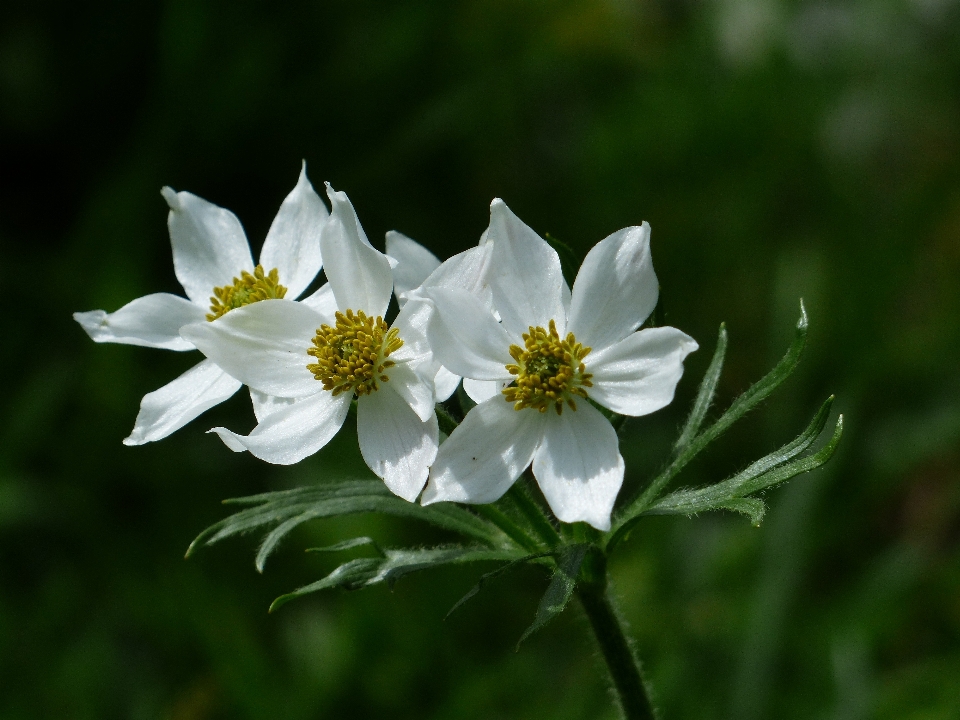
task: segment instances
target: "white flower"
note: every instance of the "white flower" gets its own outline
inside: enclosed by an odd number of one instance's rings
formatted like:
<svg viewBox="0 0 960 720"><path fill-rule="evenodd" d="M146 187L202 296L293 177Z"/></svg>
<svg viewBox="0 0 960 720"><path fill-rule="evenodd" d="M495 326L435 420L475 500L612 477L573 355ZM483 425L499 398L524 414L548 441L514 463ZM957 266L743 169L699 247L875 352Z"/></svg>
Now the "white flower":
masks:
<svg viewBox="0 0 960 720"><path fill-rule="evenodd" d="M166 293L157 293L138 298L110 315L100 310L74 313L74 318L95 342L111 342L180 351L194 350L194 345L179 335L183 325L217 319L237 307L272 297L296 298L307 288L321 268L320 233L329 213L308 180L304 162L297 185L283 201L264 242L259 265L255 266L243 228L234 214L187 192L175 192L167 186L161 191L170 208L168 219L175 272L189 299ZM170 383L144 397L132 432L123 442L127 445L139 445L166 437L208 409L231 397L242 385L213 362L206 359ZM253 397L255 411L259 413L261 404L269 404L269 398Z"/></svg>
<svg viewBox="0 0 960 720"><path fill-rule="evenodd" d="M180 334L237 379L257 391L289 400L272 408L249 435L243 437L224 428L213 429L233 451L248 451L267 462L290 465L320 450L344 424L352 399L357 396L357 425L360 450L367 464L395 494L412 501L420 494L437 451L438 431L431 372L436 368L426 340L425 328L412 308L403 308L391 328L383 321L393 288L390 261L370 244L345 193L326 186L333 210L320 239L328 282L318 291L312 304L271 301L260 302L234 311L214 323L197 323L183 328Z"/></svg>
<svg viewBox="0 0 960 720"><path fill-rule="evenodd" d="M529 464L556 518L566 522L585 521L601 530L609 529L612 508L623 479L624 467L615 430L587 398L619 414L635 416L651 413L670 403L683 370L683 359L698 347L694 340L675 328L661 327L636 331L657 304L658 285L650 257L648 224L622 229L597 244L586 256L568 300L565 294L559 259L555 251L497 199L491 204L491 223L487 240L494 245L489 275L494 305L501 322L475 296L461 290L445 288L424 289L438 311L428 331L436 359L453 372L487 383L514 384L475 407L440 449L422 499L423 504L445 501L489 504L504 494Z"/></svg>
<svg viewBox="0 0 960 720"><path fill-rule="evenodd" d="M396 231L389 231L386 236L387 255L394 260L393 274L395 291L400 308L404 308L410 302L423 326L427 326L433 313L433 304L424 295L426 288L457 288L473 294L492 309L492 298L487 277L492 249L492 245L486 242L484 233L479 246L453 256L442 264L430 251L415 241ZM452 396L462 378L436 362L437 370L434 376L436 402L442 402ZM468 378L465 382L465 390L476 401L482 401L486 397L474 397L475 392L486 390Z"/></svg>

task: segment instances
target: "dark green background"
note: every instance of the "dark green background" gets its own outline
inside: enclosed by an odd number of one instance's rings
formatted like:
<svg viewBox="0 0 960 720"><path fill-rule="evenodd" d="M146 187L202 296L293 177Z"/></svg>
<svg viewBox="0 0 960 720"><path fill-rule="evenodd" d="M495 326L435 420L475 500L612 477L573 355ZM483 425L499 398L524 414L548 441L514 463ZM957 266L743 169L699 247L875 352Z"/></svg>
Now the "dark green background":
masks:
<svg viewBox="0 0 960 720"><path fill-rule="evenodd" d="M271 599L330 570L334 559L303 555L302 548L366 533L389 545L445 539L410 523L365 516L303 528L260 575L252 567L254 540L227 543L183 561L191 537L225 514L220 499L365 472L349 425L331 446L298 466L280 469L232 452L203 431L216 424L251 429L249 401L240 394L162 443L124 448L141 397L192 365L197 356L91 342L70 318L72 311L117 307L150 291L181 292L172 271L160 186L186 189L238 213L256 250L305 157L313 182L347 190L375 244L389 228L408 233L444 257L476 243L496 195L538 232L549 232L583 251L613 230L648 220L667 321L700 341L672 407L635 422L621 445L629 466L625 496L660 466L713 349L718 324L727 321L732 343L719 397L721 407L765 372L787 345L801 295L811 315L810 350L793 380L683 474L687 485L717 480L796 435L826 395L835 392L848 424L841 450L828 467L769 495L773 507L760 530L728 514L646 520L612 563L615 588L667 718L960 718L960 6L950 0L883 1L669 0L273 3L246 0L82 3L7 0L0 18L0 225L4 306L0 446L0 714L1 718L613 718L610 699L588 628L576 606L514 653L513 644L531 620L546 578L535 568L520 569L444 622L444 614L486 568L437 571L405 579L395 588L315 596L266 615Z"/></svg>

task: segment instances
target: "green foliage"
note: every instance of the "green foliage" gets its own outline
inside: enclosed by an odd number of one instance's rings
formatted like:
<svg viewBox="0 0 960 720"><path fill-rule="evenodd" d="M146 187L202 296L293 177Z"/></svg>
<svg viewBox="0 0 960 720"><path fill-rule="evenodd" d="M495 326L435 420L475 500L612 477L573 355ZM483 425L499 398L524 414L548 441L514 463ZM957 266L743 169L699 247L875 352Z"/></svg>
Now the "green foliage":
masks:
<svg viewBox="0 0 960 720"><path fill-rule="evenodd" d="M609 534L607 549L611 550L624 539L638 520L653 504L658 496L674 477L705 448L776 390L795 370L805 347L808 328L808 316L801 300L799 318L792 343L783 357L771 371L738 397L718 420L701 432L696 434L708 410L721 372L727 341L726 327L721 326L716 351L701 385L692 410L676 445L674 459L649 485L642 494L619 513ZM736 501L728 509L749 513L752 519L762 517L755 503L742 503L739 496L727 498Z"/></svg>
<svg viewBox="0 0 960 720"><path fill-rule="evenodd" d="M341 552L345 550L353 549L359 547L370 546L376 553L382 557L386 557L385 553L376 541L368 537L358 537L322 547L307 548L305 552L324 553Z"/></svg>
<svg viewBox="0 0 960 720"><path fill-rule="evenodd" d="M576 586L578 576L586 554L590 546L585 544L575 544L562 547L556 554L556 568L549 584L538 606L534 621L523 634L517 644L517 651L524 640L547 624L564 610L572 596Z"/></svg>
<svg viewBox="0 0 960 720"><path fill-rule="evenodd" d="M386 549L383 557L355 559L341 565L324 578L277 598L270 606L271 613L291 600L325 589L336 588L354 590L382 583L392 584L405 575L425 569L476 562L505 561L523 560L523 552L516 550L493 550L482 547L449 546L425 549Z"/></svg>
<svg viewBox="0 0 960 720"><path fill-rule="evenodd" d="M816 441L824 427L833 401L832 397L825 402L804 432L793 441L755 462L741 472L723 481L701 489L685 489L674 492L658 500L644 514L675 514L690 515L709 510L726 509L742 513L749 516L753 525L759 526L767 507L761 500L746 496L772 488L800 474L819 468L831 458L836 450L842 434L842 414L838 419L833 435L820 451L806 457L799 457Z"/></svg>
<svg viewBox="0 0 960 720"><path fill-rule="evenodd" d="M457 426L459 421L441 404L437 404L435 408L438 420L439 430L449 436ZM460 386L458 386L458 391L460 390Z"/></svg>
<svg viewBox="0 0 960 720"><path fill-rule="evenodd" d="M509 562L494 570L484 574L480 577L477 583L459 600L453 605L447 613L446 618L451 615L468 601L477 595L489 581L501 576L509 570L520 565L537 561L542 561L553 556L554 552L543 552L523 556Z"/></svg>
<svg viewBox="0 0 960 720"><path fill-rule="evenodd" d="M363 513L380 513L400 517L417 519L447 530L457 532L491 547L502 547L507 540L493 525L463 508L447 503L424 507L404 500L394 495L378 480L353 480L285 491L269 493L224 501L229 504L253 506L221 520L203 531L189 546L185 556L189 557L200 547L211 545L224 539L270 526L277 526L267 533L256 556L256 568L262 573L267 559L283 538L302 523L316 519Z"/></svg>
<svg viewBox="0 0 960 720"><path fill-rule="evenodd" d="M683 452L698 435L701 426L713 401L722 370L727 348L728 338L725 323L721 323L716 348L707 370L701 382L693 407L683 428L674 446L675 456Z"/></svg>

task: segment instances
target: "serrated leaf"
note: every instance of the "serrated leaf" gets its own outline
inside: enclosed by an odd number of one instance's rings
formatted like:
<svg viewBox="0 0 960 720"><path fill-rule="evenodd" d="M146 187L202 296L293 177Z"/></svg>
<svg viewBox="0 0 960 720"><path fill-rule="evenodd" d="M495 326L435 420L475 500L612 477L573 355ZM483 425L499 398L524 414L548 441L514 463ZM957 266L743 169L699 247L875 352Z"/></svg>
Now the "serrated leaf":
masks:
<svg viewBox="0 0 960 720"><path fill-rule="evenodd" d="M491 580L501 575L516 566L554 555L553 551L527 555L511 561L493 571L483 574L475 585L459 600L453 605L446 615L445 619L449 617L455 611L469 600L478 594L485 584Z"/></svg>
<svg viewBox="0 0 960 720"><path fill-rule="evenodd" d="M539 604L533 624L524 632L517 644L517 650L528 637L543 627L563 611L573 594L580 569L589 546L585 544L563 546L556 556L557 566L545 593Z"/></svg>
<svg viewBox="0 0 960 720"><path fill-rule="evenodd" d="M657 476L637 499L627 505L617 518L608 536L607 549L611 550L624 538L635 523L654 503L663 490L695 456L726 431L735 422L765 399L790 376L798 364L806 343L808 319L802 300L800 306L801 314L796 326L794 338L785 355L771 371L737 398L718 420L692 439L665 469Z"/></svg>
<svg viewBox="0 0 960 720"><path fill-rule="evenodd" d="M463 508L451 503L442 503L426 507L406 501L392 494L379 480L352 480L333 484L264 494L233 500L230 504L251 505L207 528L191 544L187 552L187 558L200 547L213 544L227 538L272 526L277 526L266 535L256 557L256 566L261 572L268 557L287 534L301 524L314 519L352 514L377 512L389 515L418 519L447 530L454 531L492 547L501 546L507 541L504 535L491 523Z"/></svg>
<svg viewBox="0 0 960 720"><path fill-rule="evenodd" d="M701 426L712 403L719 380L721 375L728 343L728 334L726 330L725 323L721 323L715 352L700 385L693 407L681 433L674 446L674 453L678 454L689 445L699 432Z"/></svg>
<svg viewBox="0 0 960 720"><path fill-rule="evenodd" d="M386 582L391 584L405 575L428 568L485 561L508 561L522 558L522 552L515 550L493 550L482 547L449 546L427 549L404 550L398 549L387 549L383 558L360 558L344 563L324 578L278 598L270 605L270 613L292 600L320 590L335 588L354 590Z"/></svg>
<svg viewBox="0 0 960 720"><path fill-rule="evenodd" d="M762 519L764 510L755 505L739 502L749 495L774 487L798 475L818 468L830 459L838 446L842 434L843 416L839 417L832 438L816 453L787 462L783 458L795 457L810 447L813 441L807 438L812 428L818 425L823 408L805 433L788 445L758 461L745 470L730 478L714 485L698 489L683 489L666 496L652 506L645 514L680 514L689 515L714 509L730 509L750 515L755 524Z"/></svg>

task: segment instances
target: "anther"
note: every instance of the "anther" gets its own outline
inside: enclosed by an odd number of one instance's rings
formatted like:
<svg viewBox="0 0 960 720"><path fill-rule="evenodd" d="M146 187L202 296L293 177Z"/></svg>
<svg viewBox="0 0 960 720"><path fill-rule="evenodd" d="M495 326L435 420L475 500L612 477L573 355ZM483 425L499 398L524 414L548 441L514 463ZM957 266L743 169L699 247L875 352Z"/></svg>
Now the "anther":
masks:
<svg viewBox="0 0 960 720"><path fill-rule="evenodd" d="M502 391L506 400L514 404L514 409L535 408L543 414L551 407L560 415L566 402L574 412L577 408L573 396L587 398L587 393L583 388L592 386L591 378L583 361L591 349L578 343L572 333L561 339L552 319L547 328L530 326L529 331L522 336L524 346L513 345L508 349L516 364L505 365L506 370L516 377L514 384Z"/></svg>
<svg viewBox="0 0 960 720"><path fill-rule="evenodd" d="M271 299L283 299L288 289L279 284L279 271L275 268L266 273L261 265L257 265L252 274L243 270L239 278L234 277L231 285L213 288L214 295L210 298L210 312L206 316L207 321L213 321L230 311L262 300Z"/></svg>
<svg viewBox="0 0 960 720"><path fill-rule="evenodd" d="M396 363L386 358L403 345L396 329L389 329L382 317L371 318L362 311L348 309L344 312L337 312L335 326L323 325L318 330L307 353L316 358L318 362L307 365L307 369L322 383L325 390L332 391L335 396L345 392L355 393L359 397L379 390L379 383L390 380L385 371Z"/></svg>

